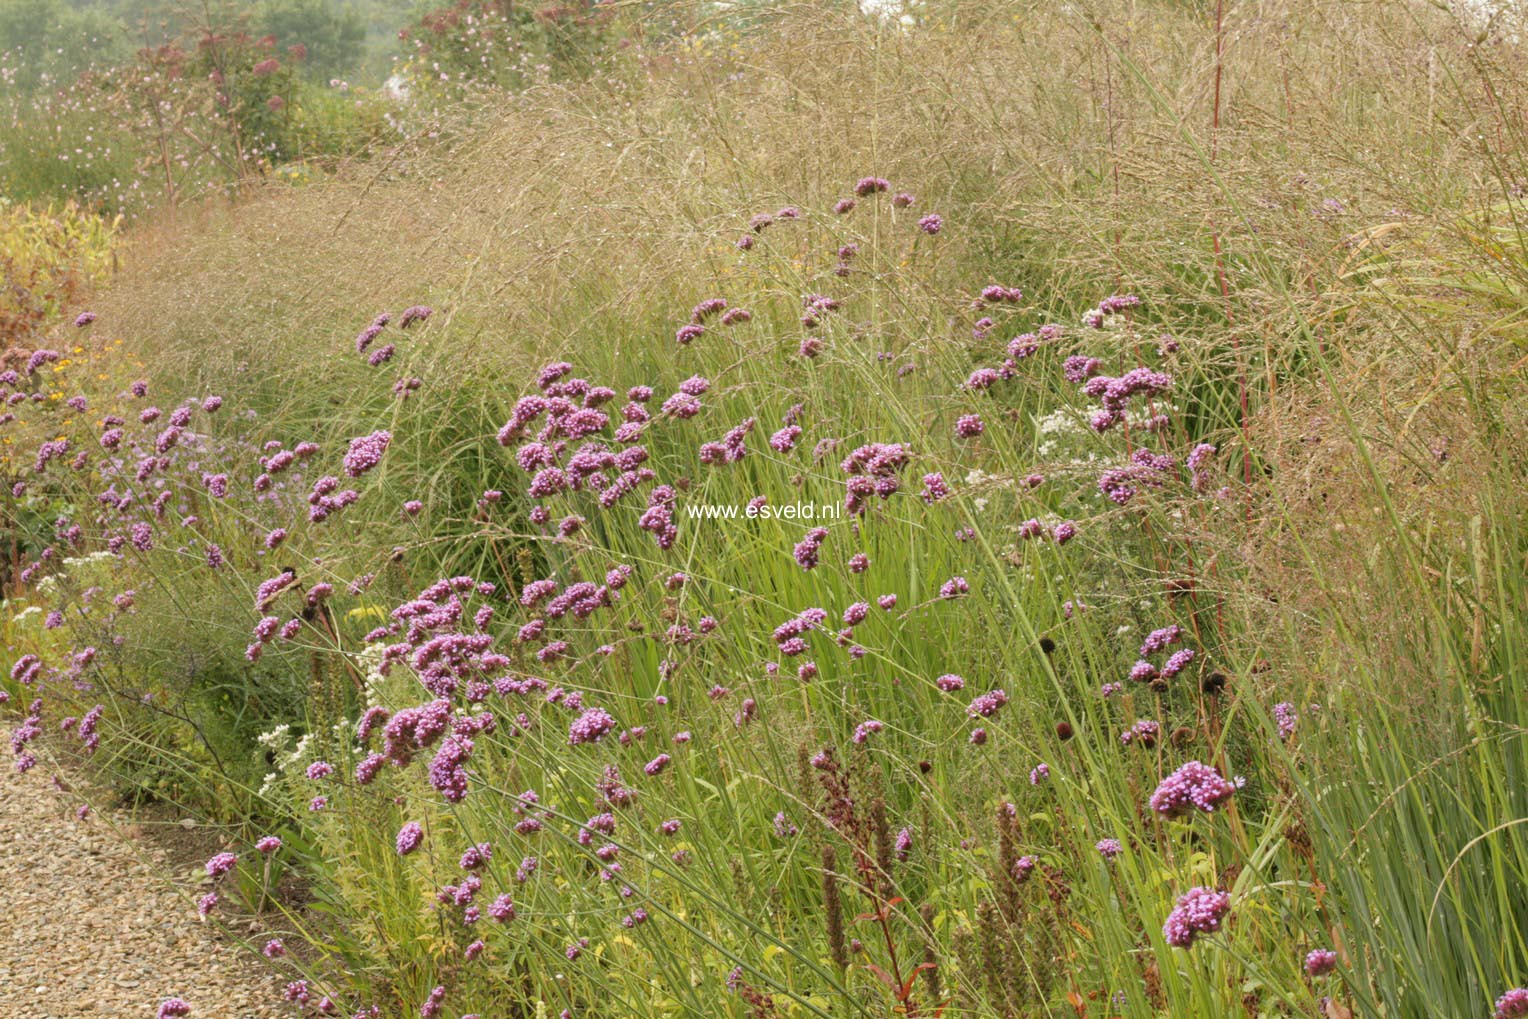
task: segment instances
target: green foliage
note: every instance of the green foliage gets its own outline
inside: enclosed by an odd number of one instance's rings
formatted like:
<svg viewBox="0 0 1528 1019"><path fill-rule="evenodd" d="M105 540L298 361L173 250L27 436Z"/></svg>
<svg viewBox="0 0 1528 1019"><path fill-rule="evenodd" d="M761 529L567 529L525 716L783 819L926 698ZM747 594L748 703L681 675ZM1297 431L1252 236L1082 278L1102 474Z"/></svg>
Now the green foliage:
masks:
<svg viewBox="0 0 1528 1019"><path fill-rule="evenodd" d="M83 71L126 57L130 49L121 24L102 10L71 6L63 0L3 0L0 4L0 72L7 89L24 98L71 83Z"/></svg>
<svg viewBox="0 0 1528 1019"><path fill-rule="evenodd" d="M263 0L256 13L257 33L275 35L277 47L284 50L296 44L307 50L301 65L303 72L318 81L348 76L356 69L364 49L366 30L360 10L354 4L328 0Z"/></svg>

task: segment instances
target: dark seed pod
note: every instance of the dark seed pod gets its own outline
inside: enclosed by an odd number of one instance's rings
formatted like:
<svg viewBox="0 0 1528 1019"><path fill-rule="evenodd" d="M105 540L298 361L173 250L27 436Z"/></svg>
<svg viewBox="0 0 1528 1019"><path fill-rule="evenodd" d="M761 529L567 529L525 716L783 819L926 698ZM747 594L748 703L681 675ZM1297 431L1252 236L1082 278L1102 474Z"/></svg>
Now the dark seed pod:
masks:
<svg viewBox="0 0 1528 1019"><path fill-rule="evenodd" d="M1070 723L1064 721L1056 723L1055 730L1058 738L1064 741L1070 740L1074 734L1074 730Z"/></svg>
<svg viewBox="0 0 1528 1019"><path fill-rule="evenodd" d="M1227 682L1227 677L1219 671L1214 671L1205 676L1201 684L1201 689L1206 695L1217 696L1225 689Z"/></svg>
<svg viewBox="0 0 1528 1019"><path fill-rule="evenodd" d="M1055 651L1056 647L1055 641L1048 637L1041 637L1039 643L1040 648L1044 654L1050 655Z"/></svg>

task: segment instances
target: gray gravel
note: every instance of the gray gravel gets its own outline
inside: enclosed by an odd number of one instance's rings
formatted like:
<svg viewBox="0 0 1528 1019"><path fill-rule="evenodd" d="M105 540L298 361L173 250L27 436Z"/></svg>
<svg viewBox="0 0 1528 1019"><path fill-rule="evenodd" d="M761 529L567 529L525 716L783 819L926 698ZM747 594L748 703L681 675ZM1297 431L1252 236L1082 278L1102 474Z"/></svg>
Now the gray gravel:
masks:
<svg viewBox="0 0 1528 1019"><path fill-rule="evenodd" d="M129 819L121 815L80 820L74 814L80 798L56 789L44 763L24 775L0 774L0 1004L0 1017L7 1019L153 1019L161 1000L178 995L193 1006L192 1019L290 1019L275 975L244 949L199 919L193 900L202 890L182 876L179 889L165 880L171 866L163 852L143 839L122 833Z"/></svg>

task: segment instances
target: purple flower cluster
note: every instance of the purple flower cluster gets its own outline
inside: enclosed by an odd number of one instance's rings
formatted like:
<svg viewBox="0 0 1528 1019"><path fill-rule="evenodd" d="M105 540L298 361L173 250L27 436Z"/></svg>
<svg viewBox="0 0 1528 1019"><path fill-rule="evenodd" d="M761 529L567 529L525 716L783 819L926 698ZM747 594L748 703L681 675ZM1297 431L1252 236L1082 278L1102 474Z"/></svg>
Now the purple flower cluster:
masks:
<svg viewBox="0 0 1528 1019"><path fill-rule="evenodd" d="M419 848L423 841L424 835L421 825L417 822L408 822L402 826L397 835L395 842L395 848L398 856L407 856Z"/></svg>
<svg viewBox="0 0 1528 1019"><path fill-rule="evenodd" d="M1164 936L1168 944L1178 948L1189 949L1200 936L1218 932L1229 911L1231 903L1229 894L1212 888L1194 887L1178 899L1176 907L1170 913L1163 927Z"/></svg>
<svg viewBox="0 0 1528 1019"><path fill-rule="evenodd" d="M1242 784L1242 780L1228 781L1215 769L1196 761L1189 761L1161 781L1149 800L1152 809L1165 817L1181 817L1196 810L1211 813L1228 800Z"/></svg>
<svg viewBox="0 0 1528 1019"><path fill-rule="evenodd" d="M1304 962L1304 967L1307 974L1312 977L1319 977L1327 975L1335 970L1338 962L1338 957L1335 951L1324 949L1315 949L1308 953Z"/></svg>
<svg viewBox="0 0 1528 1019"><path fill-rule="evenodd" d="M1008 696L1003 689L995 689L973 699L967 708L967 715L972 718L989 718L996 714L1008 701ZM944 676L939 682L943 684Z"/></svg>
<svg viewBox="0 0 1528 1019"><path fill-rule="evenodd" d="M736 462L746 456L745 438L752 430L755 424L755 419L750 417L726 433L720 441L704 443L699 448L699 458L702 463L713 465Z"/></svg>
<svg viewBox="0 0 1528 1019"><path fill-rule="evenodd" d="M1137 743L1146 748L1154 747L1160 735L1161 726L1158 722L1150 720L1139 720L1120 736L1121 745L1128 746Z"/></svg>
<svg viewBox="0 0 1528 1019"><path fill-rule="evenodd" d="M858 447L841 462L840 469L847 476L845 510L851 516L863 516L873 495L884 501L900 489L900 473L911 460L911 451L906 445L898 443L872 443Z"/></svg>
<svg viewBox="0 0 1528 1019"><path fill-rule="evenodd" d="M1137 367L1118 377L1094 375L1082 383L1081 392L1100 401L1101 409L1091 417L1091 425L1096 431L1103 432L1124 421L1127 404L1135 396L1156 396L1172 388L1173 380L1170 375L1144 367Z"/></svg>
<svg viewBox="0 0 1528 1019"><path fill-rule="evenodd" d="M574 746L589 743L596 743L616 728L616 722L609 713L599 708L588 708L569 725L569 744Z"/></svg>
<svg viewBox="0 0 1528 1019"><path fill-rule="evenodd" d="M210 858L204 866L209 877L216 878L232 870L237 862L237 856L229 852L221 852Z"/></svg>
<svg viewBox="0 0 1528 1019"><path fill-rule="evenodd" d="M392 439L391 432L380 430L369 435L352 439L343 461L344 472L348 477L358 478L379 464L382 456Z"/></svg>
<svg viewBox="0 0 1528 1019"><path fill-rule="evenodd" d="M807 532L802 541L796 544L793 551L794 557L803 570L810 571L818 565L820 550L830 532L825 528L817 527Z"/></svg>
<svg viewBox="0 0 1528 1019"><path fill-rule="evenodd" d="M1094 308L1085 313L1082 320L1084 325L1089 328L1099 329L1103 327L1108 317L1140 304L1140 300L1136 295L1115 295L1105 298Z"/></svg>
<svg viewBox="0 0 1528 1019"><path fill-rule="evenodd" d="M1521 1019L1528 1016L1528 989L1522 988L1515 988L1506 992L1497 999L1493 1019Z"/></svg>

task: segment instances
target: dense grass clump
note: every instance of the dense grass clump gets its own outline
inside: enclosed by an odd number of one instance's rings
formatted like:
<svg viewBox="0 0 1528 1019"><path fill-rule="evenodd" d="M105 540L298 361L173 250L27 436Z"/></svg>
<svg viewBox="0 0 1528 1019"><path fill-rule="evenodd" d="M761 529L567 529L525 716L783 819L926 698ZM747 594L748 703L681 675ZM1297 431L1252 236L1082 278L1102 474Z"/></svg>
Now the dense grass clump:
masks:
<svg viewBox="0 0 1528 1019"><path fill-rule="evenodd" d="M91 350L83 376L45 344L11 366L7 521L23 554L7 620L18 765L79 743L128 794L168 798L241 827L246 845L200 908L215 919L243 908L292 945L293 1006L382 1015L1482 1016L1519 1014L1508 992L1526 982L1523 710L1523 415L1520 46L1425 5L950 4L902 21L821 5L780 8L631 47L585 80L530 87L357 171L141 227L114 282L65 333ZM308 900L277 894L285 867L303 874Z"/></svg>

